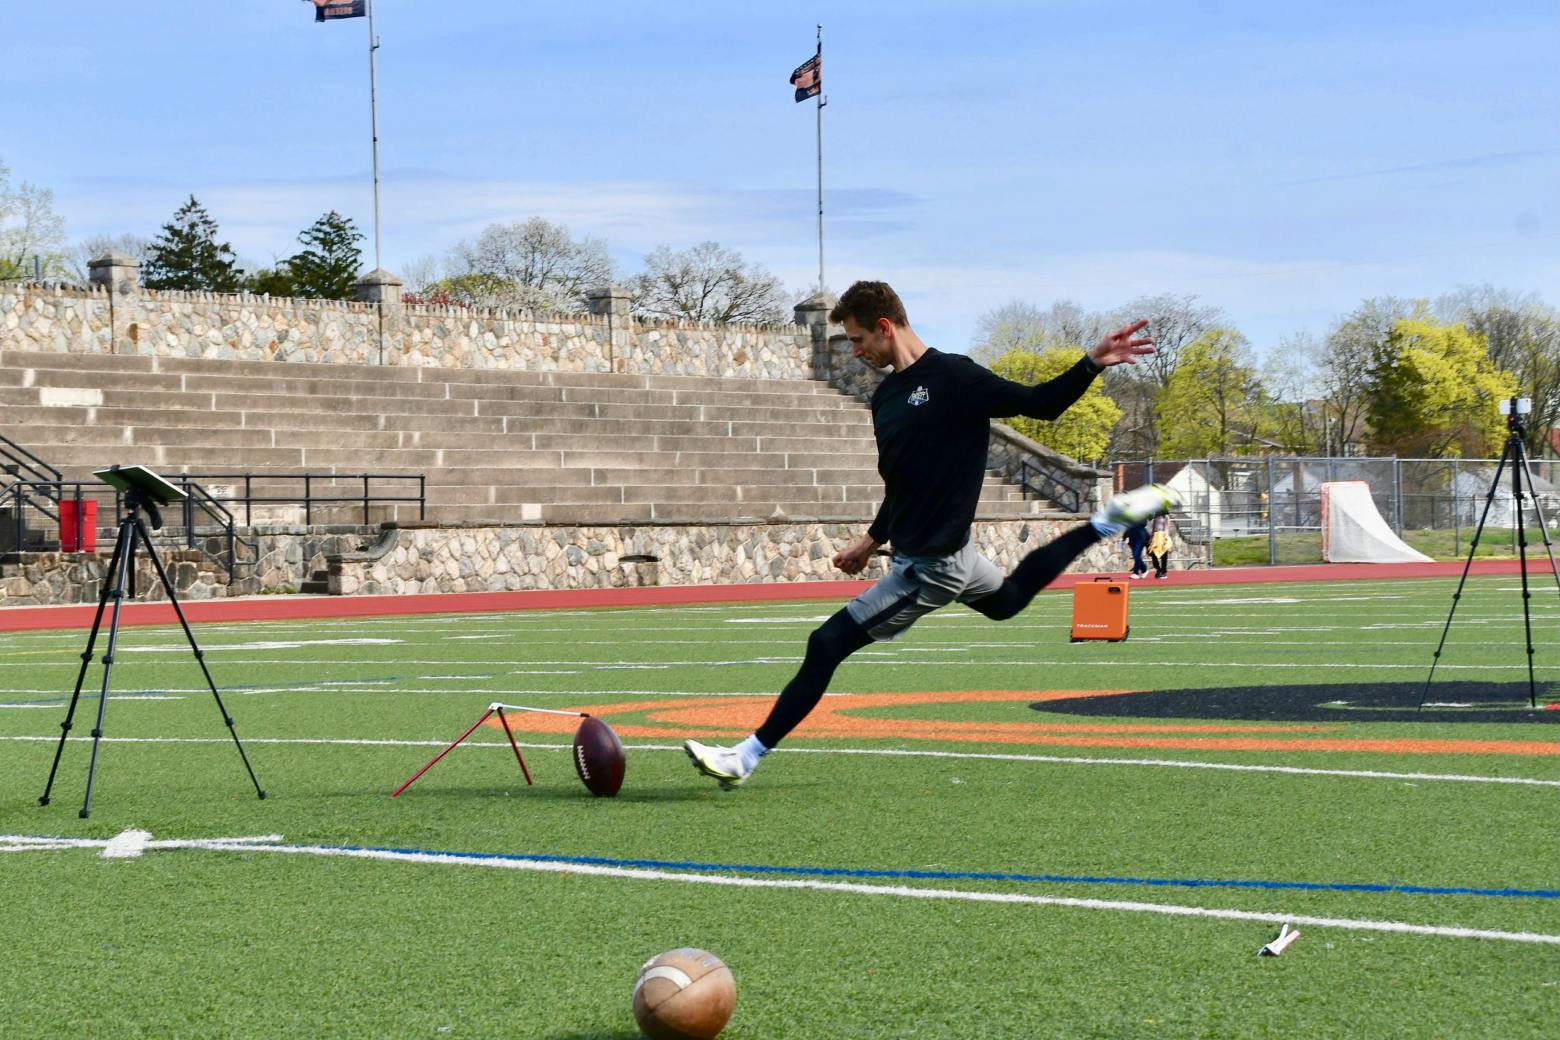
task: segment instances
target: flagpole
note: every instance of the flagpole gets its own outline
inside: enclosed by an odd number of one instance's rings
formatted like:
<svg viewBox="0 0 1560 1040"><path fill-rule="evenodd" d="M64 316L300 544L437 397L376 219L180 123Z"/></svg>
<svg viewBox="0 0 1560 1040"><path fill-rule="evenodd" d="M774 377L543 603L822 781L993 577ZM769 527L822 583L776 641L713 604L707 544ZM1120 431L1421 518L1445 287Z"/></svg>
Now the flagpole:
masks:
<svg viewBox="0 0 1560 1040"><path fill-rule="evenodd" d="M824 92L820 89L817 102L817 150L818 172L818 212L819 292L825 291L824 237L823 222L824 207L823 192L823 155L822 110L826 103ZM817 49L818 73L821 79L821 33L822 27L820 22L817 26Z"/></svg>
<svg viewBox="0 0 1560 1040"><path fill-rule="evenodd" d="M377 122L377 94L375 53L379 44L374 28L373 0L366 0L368 18L371 117L374 218L374 235L375 269L382 270L380 233L380 193Z"/></svg>

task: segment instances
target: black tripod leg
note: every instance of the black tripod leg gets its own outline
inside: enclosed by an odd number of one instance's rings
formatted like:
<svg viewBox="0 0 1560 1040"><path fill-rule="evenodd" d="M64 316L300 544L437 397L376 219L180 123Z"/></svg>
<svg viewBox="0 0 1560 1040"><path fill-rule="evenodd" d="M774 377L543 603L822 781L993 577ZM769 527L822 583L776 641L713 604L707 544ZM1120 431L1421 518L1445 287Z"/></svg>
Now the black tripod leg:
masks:
<svg viewBox="0 0 1560 1040"><path fill-rule="evenodd" d="M151 559L171 604L174 609L193 652L246 769L260 799L266 799L266 793L260 785L236 732L233 719L227 711L204 659L204 652L200 649L178 601L174 588L160 559L152 545L140 518L136 517L135 528Z"/></svg>
<svg viewBox="0 0 1560 1040"><path fill-rule="evenodd" d="M1467 559L1456 591L1453 595L1451 608L1437 647L1433 655L1432 665L1416 710L1421 710L1426 699L1449 632L1452 621L1469 574L1476 550L1490 512L1503 470L1513 450L1509 437L1486 499L1486 503L1476 530L1471 541Z"/></svg>
<svg viewBox="0 0 1560 1040"><path fill-rule="evenodd" d="M1557 592L1560 592L1560 565L1557 565L1553 544L1548 531L1548 522L1544 515L1540 497L1535 492L1532 496L1539 531L1548 556L1551 571L1556 581ZM1529 488L1534 486L1533 477L1527 461L1524 455L1523 461Z"/></svg>
<svg viewBox="0 0 1560 1040"><path fill-rule="evenodd" d="M1530 706L1536 707L1536 682L1534 672L1534 655L1530 611L1530 594L1526 570L1526 536L1523 517L1524 507L1523 475L1526 467L1520 440L1514 438L1516 457L1512 470L1513 499L1519 559L1519 570L1526 644L1527 669L1530 693Z"/></svg>
<svg viewBox="0 0 1560 1040"><path fill-rule="evenodd" d="M1560 565L1557 565L1553 544L1548 531L1548 525L1539 496L1536 492L1532 494L1535 516L1542 541L1545 547L1551 573L1555 579L1557 592L1560 592ZM1529 489L1534 488L1533 475L1524 454L1521 461ZM1523 564L1524 574L1526 569L1524 556Z"/></svg>
<svg viewBox="0 0 1560 1040"><path fill-rule="evenodd" d="M91 733L93 740L83 806L79 813L80 818L88 818L102 733L106 704L110 683L127 574L133 572L134 562L134 540L128 522L121 536L123 551L119 556L112 595L114 601L106 649L103 659L104 668L103 679L95 726Z"/></svg>
<svg viewBox="0 0 1560 1040"><path fill-rule="evenodd" d="M106 605L112 594L116 601L116 612L118 599L123 593L123 588L117 581L119 564L127 548L129 529L121 524L109 565L104 575L102 592L86 647L81 656L82 662L69 705L66 718L61 725L62 732L43 795L39 799L39 805L48 805L64 746L73 722L73 716L78 704L85 676L90 664Z"/></svg>

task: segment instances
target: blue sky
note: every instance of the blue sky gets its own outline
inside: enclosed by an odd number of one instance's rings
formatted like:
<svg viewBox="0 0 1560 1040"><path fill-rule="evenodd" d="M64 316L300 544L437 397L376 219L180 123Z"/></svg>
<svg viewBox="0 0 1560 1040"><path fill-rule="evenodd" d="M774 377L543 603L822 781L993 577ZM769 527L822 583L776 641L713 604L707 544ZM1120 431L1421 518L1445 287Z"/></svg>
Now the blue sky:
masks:
<svg viewBox="0 0 1560 1040"><path fill-rule="evenodd" d="M1464 284L1488 283L1557 300L1560 203L1560 20L1553 0L1503 0L1489 11L1465 2L1374 0L1265 4L1205 0L922 3L597 3L581 7L478 0L449 3L376 0L384 265L391 270L475 236L487 223L540 215L604 240L626 274L654 247L719 240L801 288L816 280L814 108L791 102L788 73L812 53L816 21L824 21L827 281L836 292L857 277L884 277L902 291L916 327L931 344L965 350L981 315L1015 299L1044 306L1063 298L1103 310L1145 293L1188 293L1221 307L1260 351L1299 331L1317 333L1368 296L1435 296ZM332 207L370 226L366 19L317 25L299 0L166 0L135 4L9 4L0 38L0 156L15 178L52 188L69 236L155 232L189 193L201 198L241 256L261 263L294 252L297 232Z"/></svg>

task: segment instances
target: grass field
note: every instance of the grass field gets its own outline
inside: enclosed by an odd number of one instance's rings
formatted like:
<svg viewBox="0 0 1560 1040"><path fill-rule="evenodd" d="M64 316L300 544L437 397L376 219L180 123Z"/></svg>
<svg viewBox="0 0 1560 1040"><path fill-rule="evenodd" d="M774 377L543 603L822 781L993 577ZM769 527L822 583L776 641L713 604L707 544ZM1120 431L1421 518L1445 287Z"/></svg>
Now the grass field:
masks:
<svg viewBox="0 0 1560 1040"><path fill-rule="evenodd" d="M1447 580L1211 587L1135 586L1128 642L1069 644L1070 593L1049 593L1005 625L956 607L929 617L898 643L870 647L842 666L820 711L737 792L723 792L691 770L678 741L744 735L795 668L806 633L838 604L807 602L200 626L197 633L268 799L258 800L179 629L123 630L89 821L80 819L99 671L94 665L49 807L38 806L86 635L80 631L6 634L0 649L0 884L5 950L0 1016L5 1037L509 1037L630 1040L629 993L640 962L671 946L703 946L726 959L739 984L730 1040L793 1037L1551 1037L1560 1007L1559 711L1528 711L1517 579L1471 578L1425 711L1412 714L1456 584ZM592 711L610 720L629 747L627 783L617 799L591 799L568 757L569 720L522 714L517 735L537 783L527 788L501 731L485 727L396 800L388 793L496 701ZM1539 583L1533 603L1542 703L1559 699L1560 595ZM1255 956L1287 920L1303 934L1280 958ZM103 845L131 827L151 834L111 859Z"/></svg>
<svg viewBox="0 0 1560 1040"><path fill-rule="evenodd" d="M1323 562L1320 531L1282 531L1277 533L1271 545L1267 535L1246 536L1214 539L1214 566L1268 565L1271 561L1283 564L1306 564ZM1410 529L1402 531L1403 542L1436 560L1466 561L1474 530ZM1483 532L1475 549L1476 559L1518 559L1519 551L1514 530L1490 527ZM1526 531L1526 556L1541 566L1547 563L1547 551L1540 531L1531 528ZM1551 545L1560 539L1560 532L1550 530Z"/></svg>

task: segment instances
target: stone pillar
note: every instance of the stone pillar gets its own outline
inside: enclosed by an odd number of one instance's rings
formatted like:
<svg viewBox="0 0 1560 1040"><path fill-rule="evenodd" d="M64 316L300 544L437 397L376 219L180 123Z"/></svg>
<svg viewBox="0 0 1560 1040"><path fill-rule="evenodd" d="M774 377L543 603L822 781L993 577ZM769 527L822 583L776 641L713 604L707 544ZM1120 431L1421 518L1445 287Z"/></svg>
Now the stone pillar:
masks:
<svg viewBox="0 0 1560 1040"><path fill-rule="evenodd" d="M401 344L404 325L404 308L402 304L403 281L393 274L380 268L376 268L355 282L356 301L376 304L377 318L377 357L374 362L381 365L386 364L387 344Z"/></svg>
<svg viewBox="0 0 1560 1040"><path fill-rule="evenodd" d="M588 309L591 314L605 316L607 324L607 337L606 352L609 371L615 372L626 371L634 352L634 336L630 297L624 289L614 284L588 291L587 296Z"/></svg>
<svg viewBox="0 0 1560 1040"><path fill-rule="evenodd" d="M104 287L107 291L108 329L108 354L125 353L134 354L137 348L138 326L133 316L135 308L127 305L133 302L122 298L139 295L139 260L116 250L109 250L104 256L88 261L90 285ZM120 335L122 328L127 335L122 342ZM123 307L130 315L119 313Z"/></svg>
<svg viewBox="0 0 1560 1040"><path fill-rule="evenodd" d="M796 324L807 327L812 333L812 360L813 378L830 380L833 368L828 314L838 302L836 297L825 291L814 295L796 305L793 310ZM843 336L843 331L836 327L834 332Z"/></svg>
<svg viewBox="0 0 1560 1040"><path fill-rule="evenodd" d="M115 250L111 250L104 255L88 262L90 284L94 286L104 286L122 295L139 292L139 260Z"/></svg>
<svg viewBox="0 0 1560 1040"><path fill-rule="evenodd" d="M355 283L356 294L355 299L360 302L368 302L392 304L402 304L403 281L393 274L382 269L376 269L366 274Z"/></svg>

